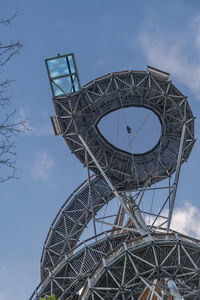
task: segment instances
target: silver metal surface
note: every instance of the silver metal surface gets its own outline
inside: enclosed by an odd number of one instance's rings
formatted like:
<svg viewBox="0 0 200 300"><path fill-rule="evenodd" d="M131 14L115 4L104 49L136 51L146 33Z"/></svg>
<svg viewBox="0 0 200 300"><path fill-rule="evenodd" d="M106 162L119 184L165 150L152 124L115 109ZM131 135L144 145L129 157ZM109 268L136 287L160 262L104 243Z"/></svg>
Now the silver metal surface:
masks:
<svg viewBox="0 0 200 300"><path fill-rule="evenodd" d="M100 77L82 87L80 92L54 99L54 104L64 138L71 150L84 165L86 165L85 153L85 149L80 141L79 136L80 135L95 155L99 163L114 186L118 190L130 190L142 187L146 184L149 186L172 175L176 168L176 164L183 125L185 123L186 128L185 139L182 162L188 159L190 153L194 142L194 118L190 108L186 97L169 81L163 78L144 71L125 71L123 72L117 72ZM98 124L104 116L115 110L133 106L149 109L157 115L160 121L162 130L159 142L149 151L144 153L136 154L123 151L113 146L103 137L98 129ZM99 171L92 159L89 159L89 168L99 175Z"/></svg>
<svg viewBox="0 0 200 300"><path fill-rule="evenodd" d="M57 116L53 123L61 132L70 149L88 170L88 179L75 190L61 208L51 226L44 244L41 260L41 282L29 299L35 300L48 294L54 294L62 300L107 300L115 299L128 300L185 300L200 299L200 242L172 231L170 227L175 201L178 182L182 163L187 160L194 144L194 118L186 98L169 80L169 73L148 66L147 71L127 71L111 73L96 79L80 88L75 61L68 61L74 55L70 54L46 60L50 82L54 96L53 100ZM156 114L161 124L161 135L159 141L150 151L138 154L124 151L113 146L103 137L98 128L98 124L103 117L115 110L134 106L147 108ZM166 193L163 199L159 198L159 204L152 210L154 193L159 191ZM91 237L79 242L91 220ZM117 208L112 207L108 212L106 207L116 198L119 202ZM143 205L148 197L148 193L153 193L150 205L143 209ZM63 83L66 78L71 78L70 90L65 89ZM52 62L57 61L58 75ZM164 179L163 186L155 184ZM61 80L61 87L56 83L57 79ZM90 178L90 170L96 175ZM75 88L75 77L78 81ZM104 226L111 229L103 230ZM66 69L66 63L70 69Z"/></svg>
<svg viewBox="0 0 200 300"><path fill-rule="evenodd" d="M131 299L131 295L135 299L146 299L143 294L145 287L151 290L155 298L152 299L172 299L171 296L175 299L179 300L186 299L199 299L200 295L199 279L200 263L199 259L200 243L192 240L187 237L170 234L158 234L152 235L153 241L146 236L129 241L127 241L120 247L108 254L98 265L89 277L90 286L86 281L80 299L84 300L95 299Z"/></svg>

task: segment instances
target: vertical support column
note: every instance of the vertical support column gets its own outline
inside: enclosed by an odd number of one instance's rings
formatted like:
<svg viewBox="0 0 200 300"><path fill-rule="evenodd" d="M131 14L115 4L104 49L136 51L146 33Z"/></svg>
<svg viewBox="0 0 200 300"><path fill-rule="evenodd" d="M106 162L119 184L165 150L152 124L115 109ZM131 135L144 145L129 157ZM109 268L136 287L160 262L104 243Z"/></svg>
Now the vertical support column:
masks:
<svg viewBox="0 0 200 300"><path fill-rule="evenodd" d="M50 281L51 289L51 297L53 294L53 281L51 277L51 283Z"/></svg>
<svg viewBox="0 0 200 300"><path fill-rule="evenodd" d="M140 225L142 227L143 231L147 233L148 232L149 232L148 228L143 217L139 208L136 204L130 192L126 192L126 195L129 200L130 198L130 200L133 205L133 213L137 221Z"/></svg>
<svg viewBox="0 0 200 300"><path fill-rule="evenodd" d="M180 143L178 156L176 170L175 181L174 179L173 187L172 198L171 198L169 210L168 219L167 231L169 231L171 222L172 216L175 200L177 189L178 182L180 173L181 166L183 154L183 149L185 137L186 125L186 123L184 123L182 130L181 138Z"/></svg>
<svg viewBox="0 0 200 300"><path fill-rule="evenodd" d="M91 187L90 172L88 164L88 153L86 153L87 167L88 176L89 192L89 197L90 205L92 213L93 226L95 238L95 241L97 241L97 233L95 219L95 214L93 205L92 192Z"/></svg>

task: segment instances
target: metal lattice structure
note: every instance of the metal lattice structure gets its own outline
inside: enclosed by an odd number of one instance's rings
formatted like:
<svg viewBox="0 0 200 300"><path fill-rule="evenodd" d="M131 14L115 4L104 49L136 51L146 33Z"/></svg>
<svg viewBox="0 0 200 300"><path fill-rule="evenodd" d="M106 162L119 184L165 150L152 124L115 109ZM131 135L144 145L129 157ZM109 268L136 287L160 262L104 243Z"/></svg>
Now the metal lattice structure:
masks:
<svg viewBox="0 0 200 300"><path fill-rule="evenodd" d="M152 285L155 289L158 285L159 290L154 292L158 299L163 299L164 296L169 296L168 289L166 282L168 278L173 278L182 296L186 299L199 299L200 295L199 276L200 261L199 260L200 247L199 242L181 236L165 234L151 235L152 239L146 236L127 241L120 247L110 253L100 262L91 275L82 292L82 299L137 299L141 299L146 286L148 288Z"/></svg>
<svg viewBox="0 0 200 300"><path fill-rule="evenodd" d="M165 178L170 176L175 170L183 124L186 123L186 130L184 147L183 152L183 160L187 160L194 143L194 118L185 96L169 81L148 72L138 71L126 71L108 74L85 85L80 92L67 95L61 98L54 98L54 104L64 138L72 152L77 156L84 165L87 165L87 158L85 154L85 149L80 141L78 134L80 134L93 153L96 153L96 158L115 187L122 190L130 190L152 184ZM131 106L143 107L150 110L156 114L160 120L162 131L160 139L156 146L146 153L138 154L132 154L118 149L109 143L100 133L97 126L102 117L111 112L118 109ZM99 171L92 159L89 159L89 168L98 175Z"/></svg>
<svg viewBox="0 0 200 300"><path fill-rule="evenodd" d="M35 300L52 293L64 300L86 299L96 300L103 299L162 300L200 299L200 245L199 241L175 232L170 228L180 171L182 163L187 160L194 144L194 118L186 97L170 82L168 73L149 67L145 71L127 71L111 73L96 79L81 87L73 54L46 59L49 78L53 94L53 101L57 116L51 118L56 135L61 133L71 150L88 170L88 177L69 197L57 214L51 226L44 244L41 260L41 282L30 298ZM98 124L104 116L114 111L129 107L143 107L155 113L161 123L161 134L158 143L146 153L126 152L109 143L98 129ZM150 194L162 191L162 195L153 207L153 200L150 201ZM90 171L95 173L90 177Z"/></svg>

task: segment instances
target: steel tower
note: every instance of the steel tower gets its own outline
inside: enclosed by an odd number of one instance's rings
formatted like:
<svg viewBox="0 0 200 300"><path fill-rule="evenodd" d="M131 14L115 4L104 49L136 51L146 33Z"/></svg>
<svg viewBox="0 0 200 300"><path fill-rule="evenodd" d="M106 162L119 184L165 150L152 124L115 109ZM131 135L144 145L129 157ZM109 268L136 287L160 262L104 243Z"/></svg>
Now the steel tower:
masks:
<svg viewBox="0 0 200 300"><path fill-rule="evenodd" d="M165 299L200 299L200 242L170 229L181 166L188 158L194 144L194 118L186 97L169 80L170 74L148 66L146 71L125 71L110 73L94 80L81 87L73 53L47 59L46 64L51 87L56 115L51 118L56 135L62 135L72 152L88 170L88 177L69 197L57 214L51 226L44 244L41 260L41 282L29 299L37 299L47 294L54 294L63 300L72 299L121 299L148 300ZM155 114L160 121L161 135L156 145L145 153L135 153L129 149L125 151L111 144L100 132L98 125L103 117L117 110L132 107L142 107ZM159 198L154 201L156 192ZM127 126L128 135L131 129Z"/></svg>

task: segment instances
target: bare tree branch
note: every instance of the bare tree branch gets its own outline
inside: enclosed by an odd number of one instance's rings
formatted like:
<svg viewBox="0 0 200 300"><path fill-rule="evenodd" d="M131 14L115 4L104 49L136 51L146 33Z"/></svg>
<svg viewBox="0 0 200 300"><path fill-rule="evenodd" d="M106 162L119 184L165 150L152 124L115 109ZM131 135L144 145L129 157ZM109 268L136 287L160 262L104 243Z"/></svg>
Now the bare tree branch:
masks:
<svg viewBox="0 0 200 300"><path fill-rule="evenodd" d="M2 45L2 43L0 43L0 67L5 65L12 57L13 56L19 53L20 48L22 48L22 43L18 41L16 42L10 41L10 43L6 45Z"/></svg>
<svg viewBox="0 0 200 300"><path fill-rule="evenodd" d="M16 168L16 163L15 159L16 154L15 143L15 137L28 133L30 131L27 126L27 120L20 117L17 120L16 114L16 110L9 112L8 108L12 103L12 97L8 93L9 87L13 80L5 79L0 82L0 106L1 110L0 117L0 183L2 183L13 178L18 178L15 176ZM12 57L19 53L19 52L22 47L22 43L18 41L14 42L12 40L7 44L0 42L0 67L4 66L10 61ZM10 25L12 20L16 17L17 13L16 11L13 16L8 19L0 19L0 25Z"/></svg>
<svg viewBox="0 0 200 300"><path fill-rule="evenodd" d="M1 17L0 21L0 24L6 25L10 25L12 20L17 16L17 9L14 14L12 16L7 19L2 19Z"/></svg>

